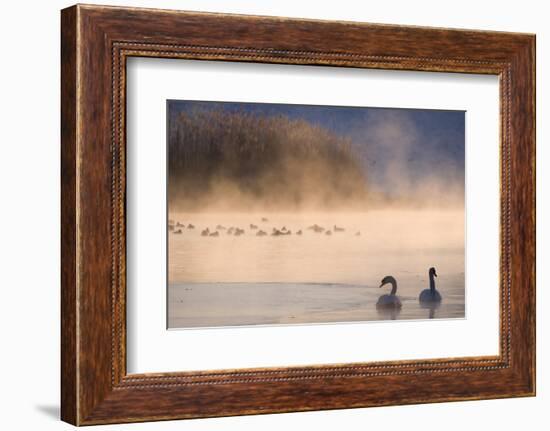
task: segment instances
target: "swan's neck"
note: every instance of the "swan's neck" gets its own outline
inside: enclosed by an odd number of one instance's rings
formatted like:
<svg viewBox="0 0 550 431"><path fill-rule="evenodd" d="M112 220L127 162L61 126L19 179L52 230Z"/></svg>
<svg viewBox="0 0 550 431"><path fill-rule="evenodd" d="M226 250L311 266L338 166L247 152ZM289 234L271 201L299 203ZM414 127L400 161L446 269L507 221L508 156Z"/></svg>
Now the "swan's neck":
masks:
<svg viewBox="0 0 550 431"><path fill-rule="evenodd" d="M429 279L430 285L430 290L432 293L435 292L435 283L434 274L431 273L429 276L430 280Z"/></svg>
<svg viewBox="0 0 550 431"><path fill-rule="evenodd" d="M395 295L397 291L397 282L394 280L390 281L390 282L392 286L392 289L390 293L390 295Z"/></svg>

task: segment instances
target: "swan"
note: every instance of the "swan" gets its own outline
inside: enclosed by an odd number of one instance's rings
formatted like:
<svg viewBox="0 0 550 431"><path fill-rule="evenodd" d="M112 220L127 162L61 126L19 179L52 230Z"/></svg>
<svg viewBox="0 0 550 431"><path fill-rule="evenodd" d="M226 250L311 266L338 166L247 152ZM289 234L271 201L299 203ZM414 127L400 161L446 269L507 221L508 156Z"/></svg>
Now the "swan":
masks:
<svg viewBox="0 0 550 431"><path fill-rule="evenodd" d="M392 288L391 293L380 296L376 305L377 308L390 309L400 309L402 306L401 302L398 296L396 296L397 288L397 284L396 279L392 276L387 276L383 278L379 287L381 288L387 284L391 284Z"/></svg>
<svg viewBox="0 0 550 431"><path fill-rule="evenodd" d="M442 298L439 292L436 290L434 277L437 277L436 271L434 267L429 268L429 278L430 288L424 290L420 293L419 300L420 303L435 304L441 302Z"/></svg>

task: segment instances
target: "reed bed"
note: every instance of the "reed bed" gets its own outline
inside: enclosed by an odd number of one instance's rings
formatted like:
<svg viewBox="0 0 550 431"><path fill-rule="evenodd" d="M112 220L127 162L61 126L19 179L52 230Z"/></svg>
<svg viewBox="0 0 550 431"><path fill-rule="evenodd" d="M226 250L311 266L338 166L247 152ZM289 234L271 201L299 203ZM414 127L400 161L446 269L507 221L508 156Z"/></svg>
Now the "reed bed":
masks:
<svg viewBox="0 0 550 431"><path fill-rule="evenodd" d="M169 201L171 209L192 210L210 207L232 209L258 207L264 209L291 209L299 207L325 209L364 202L368 192L366 172L354 154L351 139L338 135L319 125L282 115L268 116L239 111L195 109L170 116L168 145Z"/></svg>

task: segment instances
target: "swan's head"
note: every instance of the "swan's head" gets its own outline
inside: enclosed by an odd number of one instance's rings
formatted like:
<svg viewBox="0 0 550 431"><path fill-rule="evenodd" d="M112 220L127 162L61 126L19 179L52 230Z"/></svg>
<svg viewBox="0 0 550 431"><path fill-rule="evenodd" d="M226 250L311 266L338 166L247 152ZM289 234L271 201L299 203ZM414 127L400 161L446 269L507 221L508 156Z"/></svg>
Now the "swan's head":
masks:
<svg viewBox="0 0 550 431"><path fill-rule="evenodd" d="M392 276L385 276L381 281L380 288L389 283L396 284L396 281L394 277Z"/></svg>
<svg viewBox="0 0 550 431"><path fill-rule="evenodd" d="M434 267L431 267L429 270L429 275L432 276L432 275L436 277L437 277L436 270Z"/></svg>

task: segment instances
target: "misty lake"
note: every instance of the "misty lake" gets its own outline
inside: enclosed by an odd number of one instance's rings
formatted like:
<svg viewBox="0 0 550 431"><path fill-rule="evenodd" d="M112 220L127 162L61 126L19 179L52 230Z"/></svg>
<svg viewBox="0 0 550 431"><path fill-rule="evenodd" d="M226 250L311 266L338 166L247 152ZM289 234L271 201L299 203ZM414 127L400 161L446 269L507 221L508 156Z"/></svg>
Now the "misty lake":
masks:
<svg viewBox="0 0 550 431"><path fill-rule="evenodd" d="M392 209L361 212L232 213L171 213L169 217L175 225L168 233L168 327L175 328L350 322L398 319L465 318L464 235L464 210L406 210ZM390 313L377 311L376 302L379 296L389 292L390 286L379 287L381 279L389 274L397 279L399 296L403 305L400 311ZM436 287L443 297L441 305L435 309L422 308L418 302L418 294L429 286L428 269L433 266L437 269ZM236 227L245 231L235 236ZM258 236L260 230L267 234Z"/></svg>

